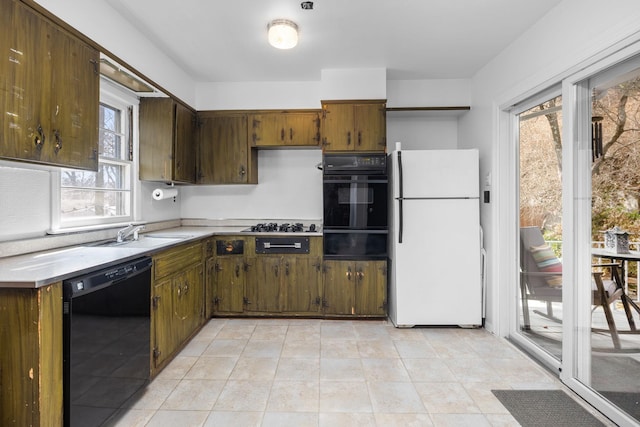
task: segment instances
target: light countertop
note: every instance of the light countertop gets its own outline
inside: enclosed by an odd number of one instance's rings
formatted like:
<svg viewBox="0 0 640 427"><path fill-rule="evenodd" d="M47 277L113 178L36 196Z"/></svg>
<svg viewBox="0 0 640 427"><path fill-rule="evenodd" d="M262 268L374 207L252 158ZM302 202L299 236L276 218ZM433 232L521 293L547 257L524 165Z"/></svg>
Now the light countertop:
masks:
<svg viewBox="0 0 640 427"><path fill-rule="evenodd" d="M139 240L121 245L101 246L96 242L8 257L0 258L0 288L37 288L63 280L84 274L88 272L147 255L184 243L198 240L215 235L245 235L250 236L265 235L265 233L241 232L248 226L185 226L154 231L146 234L141 234ZM304 236L323 236L320 231L312 233L304 233ZM279 235L293 236L293 233L272 233ZM301 237L303 233L295 233L295 237Z"/></svg>

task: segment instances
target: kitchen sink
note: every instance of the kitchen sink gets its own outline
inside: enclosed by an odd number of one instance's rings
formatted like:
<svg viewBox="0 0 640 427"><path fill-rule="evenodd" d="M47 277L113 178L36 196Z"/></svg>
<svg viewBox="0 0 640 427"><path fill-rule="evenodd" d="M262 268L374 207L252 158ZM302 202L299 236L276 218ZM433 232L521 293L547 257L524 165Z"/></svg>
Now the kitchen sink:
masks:
<svg viewBox="0 0 640 427"><path fill-rule="evenodd" d="M90 243L85 246L96 247L112 247L135 248L151 248L176 243L191 236L164 236L152 235L146 236L142 235L138 240L127 240L122 242L118 242L115 240L109 240L91 243Z"/></svg>

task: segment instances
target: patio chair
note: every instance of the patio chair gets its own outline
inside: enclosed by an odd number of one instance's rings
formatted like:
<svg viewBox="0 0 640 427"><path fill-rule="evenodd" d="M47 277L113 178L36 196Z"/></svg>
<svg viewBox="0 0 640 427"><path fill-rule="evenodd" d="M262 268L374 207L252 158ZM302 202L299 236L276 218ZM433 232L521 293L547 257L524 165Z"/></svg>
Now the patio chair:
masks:
<svg viewBox="0 0 640 427"><path fill-rule="evenodd" d="M521 278L520 282L523 316L523 329L530 330L529 300L545 301L546 305L546 313L534 310L535 313L557 322L562 321L553 315L553 302L562 302L562 264L545 241L539 228L535 227L521 227L520 232L520 252ZM594 271L591 285L593 310L599 307L603 309L615 349L620 348L618 333L612 314L610 304L622 296L622 288L613 280L604 280L602 272ZM613 278L617 276L617 264L599 264L592 267L606 267L611 268Z"/></svg>

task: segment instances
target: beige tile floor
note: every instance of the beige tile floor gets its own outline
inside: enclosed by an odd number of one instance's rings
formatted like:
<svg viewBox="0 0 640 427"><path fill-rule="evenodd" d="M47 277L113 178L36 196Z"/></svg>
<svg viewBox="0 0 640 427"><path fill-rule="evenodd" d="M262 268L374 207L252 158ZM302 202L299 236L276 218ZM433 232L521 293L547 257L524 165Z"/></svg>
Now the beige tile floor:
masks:
<svg viewBox="0 0 640 427"><path fill-rule="evenodd" d="M491 389L546 389L563 388L558 380L507 342L481 329L433 328L396 329L386 321L353 321L298 319L212 319L170 364L151 383L138 400L130 404L116 425L121 427L140 426L156 427L227 426L327 427L354 426L518 426L517 422L492 394Z"/></svg>

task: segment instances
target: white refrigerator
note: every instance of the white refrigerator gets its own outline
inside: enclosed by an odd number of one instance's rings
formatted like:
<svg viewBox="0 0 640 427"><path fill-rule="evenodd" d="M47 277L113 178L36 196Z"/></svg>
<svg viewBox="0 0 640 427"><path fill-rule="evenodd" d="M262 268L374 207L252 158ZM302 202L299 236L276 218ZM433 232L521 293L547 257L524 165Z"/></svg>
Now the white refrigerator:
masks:
<svg viewBox="0 0 640 427"><path fill-rule="evenodd" d="M390 155L392 164L390 178L391 191L389 250L390 261L389 306L389 316L395 327L410 327L418 325L447 325L474 326L482 324L483 308L481 257L481 231L479 219L479 164L478 149L464 150L396 150Z"/></svg>

